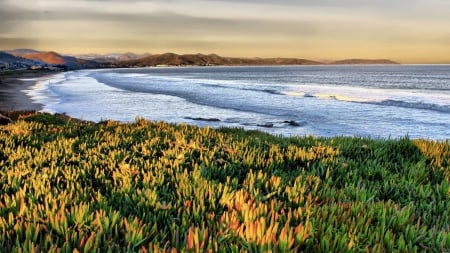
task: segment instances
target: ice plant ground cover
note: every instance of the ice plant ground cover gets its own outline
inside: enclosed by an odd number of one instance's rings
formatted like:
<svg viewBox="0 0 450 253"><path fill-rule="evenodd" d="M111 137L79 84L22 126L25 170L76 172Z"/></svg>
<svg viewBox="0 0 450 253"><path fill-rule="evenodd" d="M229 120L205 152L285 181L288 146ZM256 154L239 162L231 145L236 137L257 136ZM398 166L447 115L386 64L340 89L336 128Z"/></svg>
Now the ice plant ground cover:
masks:
<svg viewBox="0 0 450 253"><path fill-rule="evenodd" d="M253 252L287 252L291 251L316 252L413 252L417 251L438 252L450 251L450 141L411 140L407 137L395 140L340 137L328 138L305 137L284 138L253 131L202 128L136 119L134 123L121 123L106 121L98 123L84 122L57 115L35 113L8 115L16 119L15 123L0 127L0 252Z"/></svg>

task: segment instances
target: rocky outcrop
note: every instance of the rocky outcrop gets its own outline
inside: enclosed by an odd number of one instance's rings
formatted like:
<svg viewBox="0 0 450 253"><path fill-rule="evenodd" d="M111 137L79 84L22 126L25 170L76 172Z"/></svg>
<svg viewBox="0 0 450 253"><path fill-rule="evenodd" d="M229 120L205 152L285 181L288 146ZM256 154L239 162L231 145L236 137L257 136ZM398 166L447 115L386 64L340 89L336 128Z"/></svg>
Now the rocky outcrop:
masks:
<svg viewBox="0 0 450 253"><path fill-rule="evenodd" d="M194 117L196 118L189 117L185 117L185 119L187 119L196 121L200 121L215 122L220 122L220 119L216 118L208 118Z"/></svg>
<svg viewBox="0 0 450 253"><path fill-rule="evenodd" d="M13 122L12 119L1 114L0 115L0 125L5 125L9 124Z"/></svg>

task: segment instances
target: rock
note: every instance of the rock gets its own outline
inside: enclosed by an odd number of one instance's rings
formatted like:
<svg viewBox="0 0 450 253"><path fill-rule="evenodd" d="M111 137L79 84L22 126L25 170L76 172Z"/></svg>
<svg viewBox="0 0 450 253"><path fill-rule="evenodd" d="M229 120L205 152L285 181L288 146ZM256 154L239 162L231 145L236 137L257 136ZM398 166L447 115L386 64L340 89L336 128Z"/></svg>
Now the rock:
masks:
<svg viewBox="0 0 450 253"><path fill-rule="evenodd" d="M256 126L262 127L271 128L275 125L272 123L265 123L263 124L259 124Z"/></svg>
<svg viewBox="0 0 450 253"><path fill-rule="evenodd" d="M13 122L9 117L3 116L1 113L0 115L0 125L5 125L9 124Z"/></svg>
<svg viewBox="0 0 450 253"><path fill-rule="evenodd" d="M197 121L201 121L216 122L220 122L220 119L216 118L204 118L198 117L194 118L190 117L186 117L184 118Z"/></svg>
<svg viewBox="0 0 450 253"><path fill-rule="evenodd" d="M285 121L283 122L291 126L301 126L301 124L295 121L291 121L293 120L289 121Z"/></svg>

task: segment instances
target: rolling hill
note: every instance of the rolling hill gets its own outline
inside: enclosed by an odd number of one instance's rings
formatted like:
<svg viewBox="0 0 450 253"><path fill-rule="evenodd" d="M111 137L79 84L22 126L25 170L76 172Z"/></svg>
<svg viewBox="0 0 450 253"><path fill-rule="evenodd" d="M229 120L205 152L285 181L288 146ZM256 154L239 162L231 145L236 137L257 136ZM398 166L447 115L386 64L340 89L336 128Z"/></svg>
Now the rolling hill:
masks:
<svg viewBox="0 0 450 253"><path fill-rule="evenodd" d="M0 69L4 70L5 69L25 69L29 68L33 66L41 66L45 64L41 62L34 60L23 58L19 56L15 56L11 54L4 52L0 52Z"/></svg>
<svg viewBox="0 0 450 253"><path fill-rule="evenodd" d="M183 66L196 65L200 66L223 65L231 65L235 66L244 65L314 65L323 64L323 63L311 60L290 58L242 58L224 57L213 54L185 54L181 55L173 53L164 53L166 54L152 55L138 59L126 61L122 61L118 64L122 67L129 67L133 66L137 67L166 65L169 66Z"/></svg>
<svg viewBox="0 0 450 253"><path fill-rule="evenodd" d="M55 52L39 52L35 53L31 53L25 54L21 57L23 57L27 59L35 60L43 62L47 64L54 65L63 65L68 64L66 65L72 64L76 62L75 58L71 57L64 57L60 55Z"/></svg>
<svg viewBox="0 0 450 253"><path fill-rule="evenodd" d="M69 69L89 68L93 68L98 66L97 62L89 60L80 59L70 56L64 56L52 51L47 52L41 52L24 54L22 57L29 59L43 62L49 65L53 65L64 66Z"/></svg>
<svg viewBox="0 0 450 253"><path fill-rule="evenodd" d="M14 49L16 50L0 51L0 63L3 67L3 69L11 70L35 68L37 67L62 69L64 70L90 68L95 68L101 66L98 62L90 60L83 59L79 59L75 57L62 55L52 51L47 52L39 51L32 49Z"/></svg>
<svg viewBox="0 0 450 253"><path fill-rule="evenodd" d="M341 60L332 62L329 64L342 65L357 65L362 64L360 65L371 64L400 64L396 62L391 60L385 59L344 59L346 60Z"/></svg>
<svg viewBox="0 0 450 253"><path fill-rule="evenodd" d="M99 55L95 54L91 54L76 56L61 55L53 51L44 52L31 49L17 49L2 52L0 56L0 62L5 70L9 68L15 69L28 68L35 66L54 67L68 70L72 69L95 68L116 68L166 66L250 66L273 65L326 65L330 64L339 65L364 64L399 64L393 61L385 59L348 59L330 62L323 62L305 59L291 58L249 58L227 57L220 56L216 54L181 54L169 53L150 55L152 54L145 54L141 55L132 53Z"/></svg>
<svg viewBox="0 0 450 253"><path fill-rule="evenodd" d="M5 51L5 52L15 56L18 57L20 57L26 54L38 53L42 52L37 50L31 49L13 49L15 50L11 50Z"/></svg>

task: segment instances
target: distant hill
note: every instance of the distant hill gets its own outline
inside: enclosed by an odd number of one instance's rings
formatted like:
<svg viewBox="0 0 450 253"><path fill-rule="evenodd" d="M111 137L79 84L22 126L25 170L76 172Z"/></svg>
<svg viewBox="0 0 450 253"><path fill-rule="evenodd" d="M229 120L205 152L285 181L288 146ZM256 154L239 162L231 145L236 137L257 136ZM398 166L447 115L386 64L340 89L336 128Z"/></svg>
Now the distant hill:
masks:
<svg viewBox="0 0 450 253"><path fill-rule="evenodd" d="M67 65L72 64L77 61L72 57L64 57L60 55L55 52L38 52L36 53L30 53L22 55L23 58L34 60L41 61L47 64L54 65Z"/></svg>
<svg viewBox="0 0 450 253"><path fill-rule="evenodd" d="M112 62L125 61L138 59L152 55L147 53L143 54L137 54L129 52L127 53L121 53L101 54L91 54L71 55L79 59L90 60L102 63Z"/></svg>
<svg viewBox="0 0 450 253"><path fill-rule="evenodd" d="M0 52L0 62L8 62L17 61L21 59L11 54L4 52Z"/></svg>
<svg viewBox="0 0 450 253"><path fill-rule="evenodd" d="M43 52L31 49L16 49L2 52L0 50L0 68L4 70L11 70L37 68L42 68L59 69L66 70L71 69L94 68L98 67L101 65L95 61L80 59L70 56L64 56L52 51L48 52Z"/></svg>
<svg viewBox="0 0 450 253"><path fill-rule="evenodd" d="M34 66L41 66L45 64L42 62L23 58L19 56L15 56L11 54L4 52L0 51L0 70L7 70L22 69L26 69L30 68Z"/></svg>
<svg viewBox="0 0 450 253"><path fill-rule="evenodd" d="M11 54L15 56L22 56L26 54L40 53L41 51L36 50L32 49L16 49L12 50L9 50L4 52Z"/></svg>
<svg viewBox="0 0 450 253"><path fill-rule="evenodd" d="M346 59L344 60L335 61L328 64L345 65L371 64L400 64L396 62L391 60L385 59Z"/></svg>
<svg viewBox="0 0 450 253"><path fill-rule="evenodd" d="M27 59L41 62L50 65L76 65L77 61L76 57L64 56L52 51L47 52L43 51L40 51L32 49L16 49L14 50L4 51L15 56L21 57Z"/></svg>
<svg viewBox="0 0 450 253"><path fill-rule="evenodd" d="M157 66L237 66L280 65L319 65L336 64L340 65L361 64L399 64L396 62L385 59L349 59L330 62L323 62L305 59L291 58L249 58L223 57L216 54L183 54L181 55L173 53L155 54L157 55L145 54L141 55L132 53L123 53L107 54L103 55L99 54L89 54L72 56L62 55L52 51L47 52L39 51L32 49L17 49L1 52L0 57L0 68L10 70L28 68L53 68L67 70L73 69L94 68L138 67Z"/></svg>
<svg viewBox="0 0 450 253"><path fill-rule="evenodd" d="M296 65L311 65L324 64L319 62L305 59L285 58L244 58L222 57L215 54L186 54L180 55L173 53L164 53L166 54L152 55L138 59L126 61L121 61L118 65L122 67L134 67L157 66L165 65L170 66L187 66L192 65L201 66L224 65Z"/></svg>
<svg viewBox="0 0 450 253"><path fill-rule="evenodd" d="M98 66L98 62L81 59L78 59L74 57L70 56L64 56L52 51L48 52L44 52L32 53L22 55L24 58L43 62L49 65L58 66L63 66L68 69L91 68Z"/></svg>

